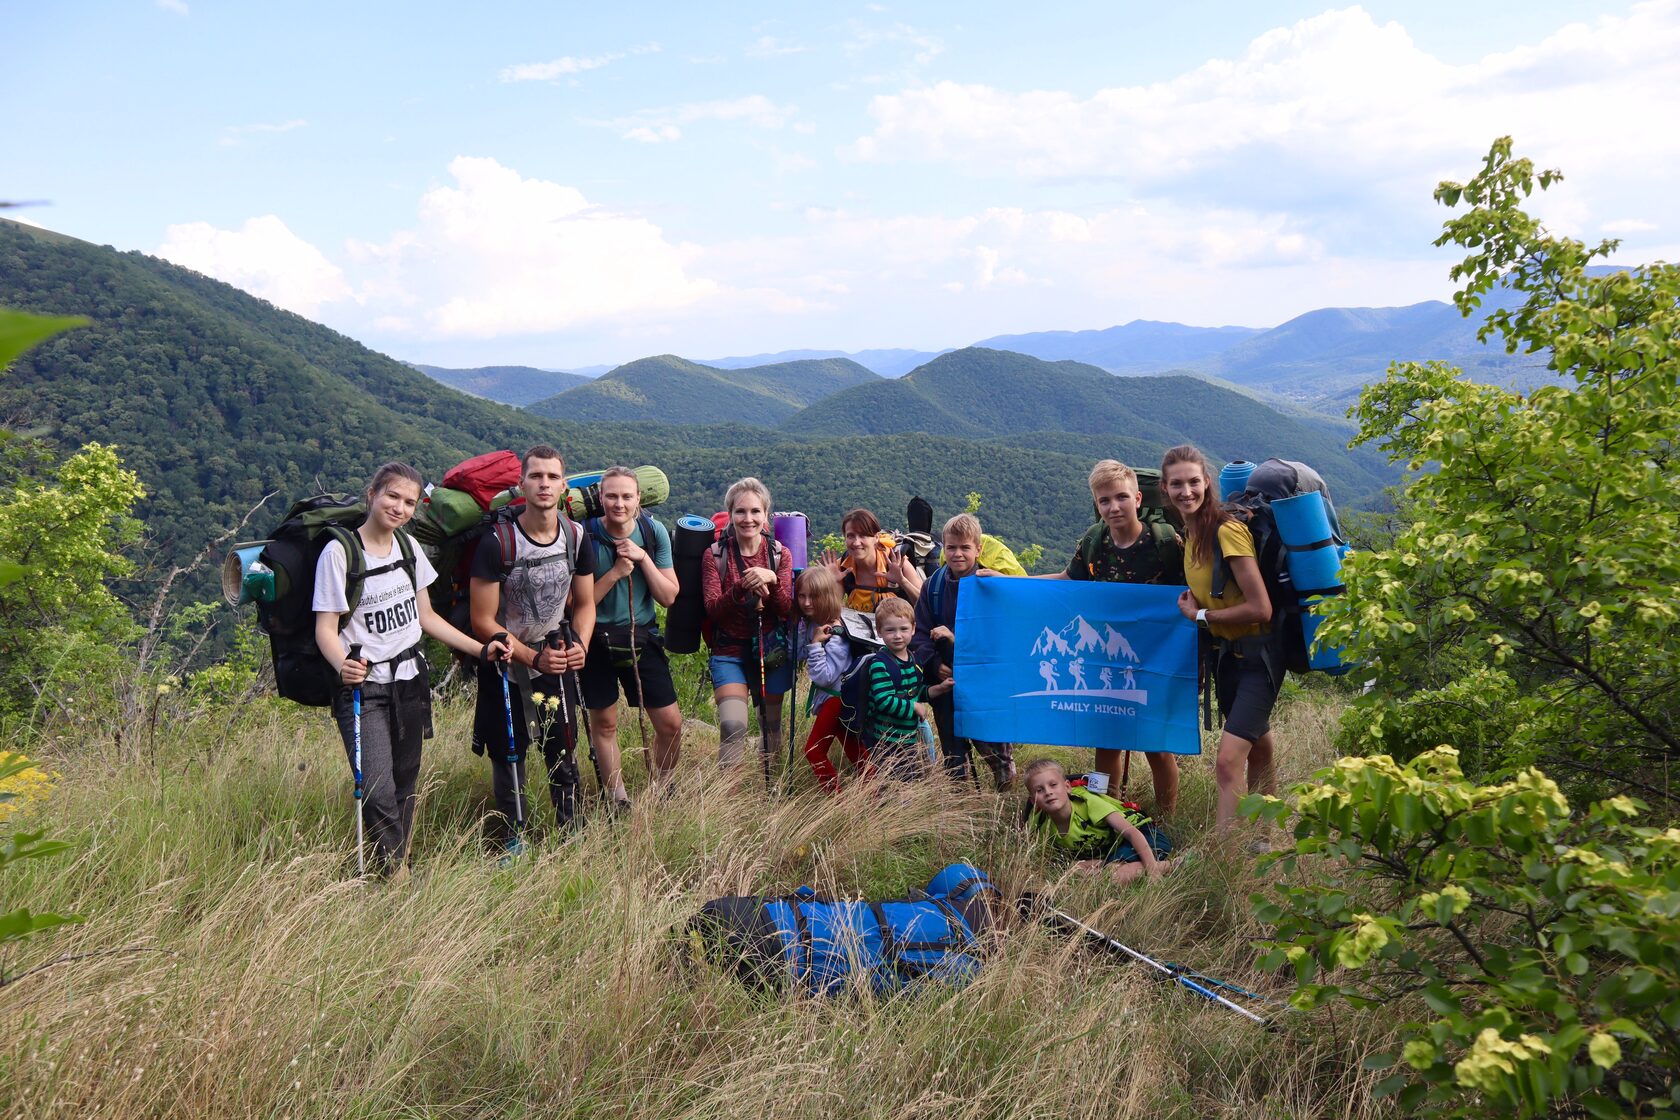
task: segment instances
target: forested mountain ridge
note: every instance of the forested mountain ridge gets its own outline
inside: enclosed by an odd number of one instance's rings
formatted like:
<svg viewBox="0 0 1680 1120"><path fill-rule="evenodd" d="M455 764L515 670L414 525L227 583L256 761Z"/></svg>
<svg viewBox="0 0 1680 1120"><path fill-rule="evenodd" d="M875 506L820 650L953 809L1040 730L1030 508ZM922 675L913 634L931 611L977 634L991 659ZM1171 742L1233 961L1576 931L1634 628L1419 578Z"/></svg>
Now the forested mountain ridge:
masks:
<svg viewBox="0 0 1680 1120"><path fill-rule="evenodd" d="M580 471L620 462L658 464L671 476L672 499L657 512L664 518L716 510L728 483L752 472L767 480L780 508L804 509L817 533L833 530L847 507L869 504L892 526L902 522L904 502L915 493L929 498L941 518L962 509L969 492L980 492L986 527L1016 544L1043 543L1049 563L1064 558L1089 521L1088 454L1057 451L1052 439L1016 446L927 435L815 438L738 424L695 426L555 420L453 391L404 364L218 281L137 253L124 253L0 219L0 305L44 312L87 315L93 322L32 350L0 379L0 422L44 438L58 455L94 440L114 444L149 491L136 512L149 526L139 559L155 567L187 561L268 493L276 495L241 536L259 537L278 521L288 503L318 489L353 491L387 458L405 458L432 481L459 459L491 449L552 441ZM214 595L214 573L206 569L181 592L202 598ZM1092 447L1130 446L1093 436Z"/></svg>
<svg viewBox="0 0 1680 1120"><path fill-rule="evenodd" d="M432 475L462 457L490 447L553 438L552 426L532 414L451 391L405 365L217 281L142 254L120 253L0 219L0 304L32 311L86 315L92 322L30 351L0 381L0 416L13 427L41 433L64 454L92 440L114 445L148 490L138 511L153 535L145 556L164 563L188 560L269 492L279 493L253 525L255 536L272 525L290 499L321 486L341 491L360 485L385 458L405 457Z"/></svg>
<svg viewBox="0 0 1680 1120"><path fill-rule="evenodd" d="M882 434L916 431L977 439L1029 437L1047 451L1074 445L1131 448L1124 457L1143 466L1158 461L1161 451L1175 443L1192 442L1217 459L1260 458L1275 455L1312 461L1349 500L1367 499L1394 480L1392 471L1377 453L1345 447L1352 428L1340 421L1283 414L1241 393L1189 376L1116 377L1096 367L1072 361L1050 362L1003 351L969 348L940 356L903 378L850 389L815 404L784 423L783 431L806 436L834 435L846 430ZM1042 433L1057 434L1044 443Z"/></svg>
<svg viewBox="0 0 1680 1120"><path fill-rule="evenodd" d="M1242 341L1262 333L1261 329L1242 327L1196 327L1170 322L1135 320L1123 325L1099 330L1035 332L1026 334L996 336L972 344L977 347L1012 351L1047 360L1073 360L1088 363L1116 373L1158 373L1172 369L1206 369L1208 361Z"/></svg>
<svg viewBox="0 0 1680 1120"><path fill-rule="evenodd" d="M806 405L847 388L879 380L878 375L847 359L810 359L737 369L714 368L672 355L659 355L624 364L594 380L527 406L538 415L581 421L650 421L695 424L742 422L774 426Z"/></svg>
<svg viewBox="0 0 1680 1120"><path fill-rule="evenodd" d="M525 366L493 366L458 369L409 362L415 369L452 388L486 399L517 406L524 406L587 383L593 379L589 375L574 372L548 370Z"/></svg>

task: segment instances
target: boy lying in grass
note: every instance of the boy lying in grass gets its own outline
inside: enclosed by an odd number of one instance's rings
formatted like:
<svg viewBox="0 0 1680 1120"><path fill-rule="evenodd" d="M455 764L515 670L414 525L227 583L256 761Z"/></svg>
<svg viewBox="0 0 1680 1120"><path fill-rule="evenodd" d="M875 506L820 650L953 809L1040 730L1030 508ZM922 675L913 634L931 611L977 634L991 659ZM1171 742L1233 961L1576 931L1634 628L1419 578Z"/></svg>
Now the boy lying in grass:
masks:
<svg viewBox="0 0 1680 1120"><path fill-rule="evenodd" d="M1077 859L1076 868L1087 873L1106 869L1115 883L1123 885L1147 876L1154 879L1173 869L1178 860L1164 857L1171 847L1165 835L1143 815L1107 797L1070 784L1063 767L1053 759L1039 759L1026 768L1025 783L1029 796L1028 827L1045 836L1059 849Z"/></svg>

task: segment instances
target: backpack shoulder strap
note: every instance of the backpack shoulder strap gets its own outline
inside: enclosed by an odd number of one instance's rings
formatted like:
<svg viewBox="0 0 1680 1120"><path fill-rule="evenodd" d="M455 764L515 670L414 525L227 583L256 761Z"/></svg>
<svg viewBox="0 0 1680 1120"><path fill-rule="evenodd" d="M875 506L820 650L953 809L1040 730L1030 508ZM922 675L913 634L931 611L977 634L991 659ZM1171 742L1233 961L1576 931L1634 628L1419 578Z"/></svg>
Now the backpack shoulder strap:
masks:
<svg viewBox="0 0 1680 1120"><path fill-rule="evenodd" d="M514 517L497 517L493 523L493 531L498 547L501 572L504 576L513 569L517 551L514 523Z"/></svg>
<svg viewBox="0 0 1680 1120"><path fill-rule="evenodd" d="M1181 559L1183 542L1171 525L1165 522L1152 522L1148 527L1154 538L1158 562L1170 569L1175 559ZM1178 572L1179 577L1182 578L1182 573Z"/></svg>
<svg viewBox="0 0 1680 1120"><path fill-rule="evenodd" d="M942 595L945 583L948 577L948 569L942 565L928 578L925 584L923 594L930 596L934 626L942 625L941 619L942 611Z"/></svg>
<svg viewBox="0 0 1680 1120"><path fill-rule="evenodd" d="M346 557L346 581L345 586L347 609L340 616L338 629L343 630L359 605L366 574L366 559L359 535L356 531L336 524L327 526L325 531L330 541L337 541L344 550Z"/></svg>
<svg viewBox="0 0 1680 1120"><path fill-rule="evenodd" d="M412 589L418 596L419 588L417 574L417 564L416 553L413 539L404 529L398 529L395 534L401 553L401 559L400 564L410 579Z"/></svg>
<svg viewBox="0 0 1680 1120"><path fill-rule="evenodd" d="M563 508L559 513L561 536L567 541L565 550L573 564L574 570L579 557L583 536L578 525L572 521Z"/></svg>
<svg viewBox="0 0 1680 1120"><path fill-rule="evenodd" d="M1102 538L1107 535L1106 523L1099 521L1088 529L1080 539L1076 547L1076 553L1081 561L1086 565L1088 571L1094 572L1094 568L1102 542Z"/></svg>
<svg viewBox="0 0 1680 1120"><path fill-rule="evenodd" d="M1231 575L1229 565L1223 553L1219 538L1218 528L1213 535L1211 554L1212 568L1210 596L1214 598L1222 597Z"/></svg>

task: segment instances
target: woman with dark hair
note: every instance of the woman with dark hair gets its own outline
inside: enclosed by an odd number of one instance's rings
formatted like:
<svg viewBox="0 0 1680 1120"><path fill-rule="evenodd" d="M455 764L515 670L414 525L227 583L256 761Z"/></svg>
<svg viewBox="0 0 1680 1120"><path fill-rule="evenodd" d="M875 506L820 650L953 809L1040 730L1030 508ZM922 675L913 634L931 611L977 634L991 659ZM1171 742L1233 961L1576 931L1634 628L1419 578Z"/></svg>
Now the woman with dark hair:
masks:
<svg viewBox="0 0 1680 1120"><path fill-rule="evenodd" d="M1238 799L1244 791L1275 793L1274 742L1269 719L1283 682L1284 668L1271 625L1271 606L1248 527L1224 507L1217 497L1213 471L1206 457L1194 446L1182 445L1167 450L1161 465L1163 490L1183 519L1186 539L1183 567L1188 589L1178 599L1184 617L1194 620L1211 639L1214 651L1209 666L1223 726L1216 757L1217 827L1227 829L1235 816ZM1217 568L1223 568L1226 576L1220 595L1212 593Z"/></svg>
<svg viewBox="0 0 1680 1120"><path fill-rule="evenodd" d="M871 614L883 597L896 596L913 604L919 596L924 580L922 573L907 558L902 548L896 547L892 537L883 533L879 519L868 509L858 508L847 512L841 520L846 552L837 558L830 553L823 558L839 580L847 607Z"/></svg>
<svg viewBox="0 0 1680 1120"><path fill-rule="evenodd" d="M422 634L431 636L459 653L491 660L505 660L508 646L495 640L482 644L435 613L425 589L437 576L431 564L412 540L398 540L421 498L422 477L404 462L381 465L366 491L367 517L355 533L363 555L361 593L353 611L349 601L349 559L342 541L332 540L322 550L316 568L313 599L316 644L329 664L338 667L341 686L331 706L353 769L358 721L365 790L361 811L374 849L374 867L381 875L395 875L406 866L421 758L421 742L431 735L429 676L421 648ZM353 691L360 691L359 715L353 702Z"/></svg>

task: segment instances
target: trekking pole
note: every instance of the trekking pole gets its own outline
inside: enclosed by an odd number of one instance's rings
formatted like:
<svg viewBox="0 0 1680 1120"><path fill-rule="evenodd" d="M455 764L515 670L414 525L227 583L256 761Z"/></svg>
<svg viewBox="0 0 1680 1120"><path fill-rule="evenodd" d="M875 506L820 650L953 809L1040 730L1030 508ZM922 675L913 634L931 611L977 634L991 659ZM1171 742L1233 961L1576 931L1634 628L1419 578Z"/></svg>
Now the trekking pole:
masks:
<svg viewBox="0 0 1680 1120"><path fill-rule="evenodd" d="M639 659L636 634L636 610L633 568L627 578L627 597L629 621L630 648L633 676L637 690L637 702L636 706L638 731L644 756L644 763L649 773L651 783L655 768L651 763L652 755L644 717L646 700L639 670ZM593 741L591 736L591 749L593 753Z"/></svg>
<svg viewBox="0 0 1680 1120"><path fill-rule="evenodd" d="M358 876L365 876L364 824L365 787L362 766L362 686L357 682L352 691L353 733L353 795L356 817L356 841L358 865ZM360 661L361 644L350 645L347 660Z"/></svg>
<svg viewBox="0 0 1680 1120"><path fill-rule="evenodd" d="M504 660L499 667L501 679L507 738L507 752L506 759L512 783L515 803L515 841L519 839L525 824L520 777L518 766L518 753L513 720L509 679L510 665ZM507 632L499 632L491 637L491 642L502 641L511 645L511 640Z"/></svg>
<svg viewBox="0 0 1680 1120"><path fill-rule="evenodd" d="M789 724L786 765L783 771L791 777L794 771L796 754L799 687L799 664L797 654L797 622L788 633L787 652L788 663L791 668L791 684L788 702L789 710Z"/></svg>
<svg viewBox="0 0 1680 1120"><path fill-rule="evenodd" d="M568 688L566 671L563 667L557 676L562 721L565 729L563 738L565 762L570 763L574 773L576 768L576 726L573 722L574 710L572 698ZM562 619L562 628L551 629L545 638L545 645L550 648L561 649L567 644L567 634L570 630L569 622ZM563 795L566 800L565 823L569 823L575 816L575 799L576 789L563 787L566 791Z"/></svg>
<svg viewBox="0 0 1680 1120"><path fill-rule="evenodd" d="M1152 958L1103 933L1072 915L1058 909L1036 894L1030 892L1022 895L1017 904L1020 913L1026 918L1037 912L1047 925L1062 932L1080 935L1091 945L1121 957L1146 964L1184 988L1224 1007L1263 1027L1269 1028L1272 1024L1265 1018L1220 995L1176 969Z"/></svg>
<svg viewBox="0 0 1680 1120"><path fill-rule="evenodd" d="M599 764L582 699L581 686L574 671L566 670L561 677L562 693L568 697L567 702L571 704L573 712L577 713L579 724L583 729L591 763L597 770L597 775L599 780ZM580 644L576 633L569 620L563 619L561 628L566 645ZM575 748L575 732L572 740ZM576 689L576 696L571 694Z"/></svg>
<svg viewBox="0 0 1680 1120"><path fill-rule="evenodd" d="M762 768L767 790L771 787L771 772L768 737L767 702L767 689L763 627L763 608L761 603L756 609L754 618L758 673L757 686L757 704L760 732L760 750Z"/></svg>

